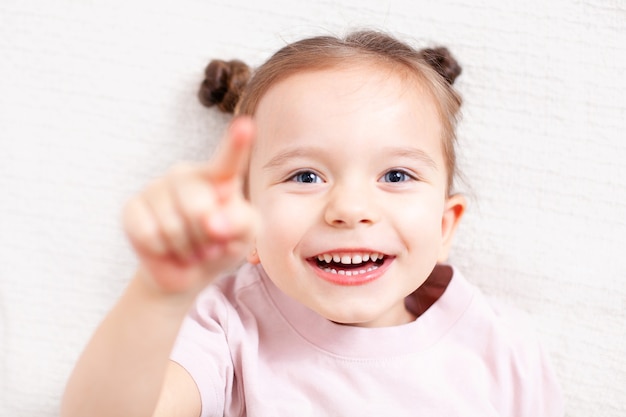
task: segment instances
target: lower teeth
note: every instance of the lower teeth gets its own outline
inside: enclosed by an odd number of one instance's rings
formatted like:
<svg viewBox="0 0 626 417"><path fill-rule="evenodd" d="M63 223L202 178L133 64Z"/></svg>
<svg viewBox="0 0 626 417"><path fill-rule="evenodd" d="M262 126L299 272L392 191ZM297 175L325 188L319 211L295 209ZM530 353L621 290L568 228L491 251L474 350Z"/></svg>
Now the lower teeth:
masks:
<svg viewBox="0 0 626 417"><path fill-rule="evenodd" d="M368 267L367 269L357 270L341 270L337 271L336 269L330 268L323 268L323 271L334 274L349 276L354 276L367 273L376 269L378 269L378 265L373 265L375 266Z"/></svg>

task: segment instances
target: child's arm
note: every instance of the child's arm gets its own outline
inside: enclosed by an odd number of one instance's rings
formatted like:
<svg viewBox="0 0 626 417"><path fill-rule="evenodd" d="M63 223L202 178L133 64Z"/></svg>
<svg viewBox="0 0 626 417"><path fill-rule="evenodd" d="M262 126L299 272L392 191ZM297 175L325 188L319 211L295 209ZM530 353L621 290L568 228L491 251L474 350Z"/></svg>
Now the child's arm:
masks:
<svg viewBox="0 0 626 417"><path fill-rule="evenodd" d="M68 382L62 404L62 417L149 416L198 416L200 411L200 397L194 382L184 369L168 359L182 321L198 292L220 274L240 261L248 248L254 225L254 214L243 196L241 186L253 135L252 123L244 118L233 122L223 149L209 166L180 168L154 183L129 203L124 214L125 229L141 261L141 266L120 299L96 331L79 360Z"/></svg>

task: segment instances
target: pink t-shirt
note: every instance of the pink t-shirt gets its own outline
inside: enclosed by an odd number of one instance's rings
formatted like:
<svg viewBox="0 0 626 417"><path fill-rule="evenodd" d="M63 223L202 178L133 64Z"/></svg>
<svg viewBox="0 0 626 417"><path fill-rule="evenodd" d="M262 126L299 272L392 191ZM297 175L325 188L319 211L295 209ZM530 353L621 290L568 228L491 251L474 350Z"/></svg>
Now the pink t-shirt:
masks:
<svg viewBox="0 0 626 417"><path fill-rule="evenodd" d="M539 417L564 415L563 401L558 383L533 331L522 314L489 301L456 270L450 267L441 267L451 278L444 293L413 322L399 326L380 328L365 328L341 325L329 321L287 296L272 283L261 267L246 264L234 276L226 277L205 290L184 322L171 357L190 373L200 390L202 401L202 416L256 416L263 417L286 416L360 416L481 416ZM407 306L417 305L421 302L408 297Z"/></svg>

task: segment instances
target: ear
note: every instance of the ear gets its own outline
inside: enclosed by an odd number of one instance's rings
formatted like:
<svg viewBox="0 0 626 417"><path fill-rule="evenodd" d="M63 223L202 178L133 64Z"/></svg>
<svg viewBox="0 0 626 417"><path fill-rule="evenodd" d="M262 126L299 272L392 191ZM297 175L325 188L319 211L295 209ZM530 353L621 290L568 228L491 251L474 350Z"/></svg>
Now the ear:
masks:
<svg viewBox="0 0 626 417"><path fill-rule="evenodd" d="M442 218L442 243L438 260L438 262L446 262L449 254L455 232L465 211L467 202L464 196L460 194L455 194L447 198Z"/></svg>
<svg viewBox="0 0 626 417"><path fill-rule="evenodd" d="M256 248L252 248L250 252L248 253L247 257L247 261L252 264L256 264L255 265L260 263L260 259L257 251Z"/></svg>

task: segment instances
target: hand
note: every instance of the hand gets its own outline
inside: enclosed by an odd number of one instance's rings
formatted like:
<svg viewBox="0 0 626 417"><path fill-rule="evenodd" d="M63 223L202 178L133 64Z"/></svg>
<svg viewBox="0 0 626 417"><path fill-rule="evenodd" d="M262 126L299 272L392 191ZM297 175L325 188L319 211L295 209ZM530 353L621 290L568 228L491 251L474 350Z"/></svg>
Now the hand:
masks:
<svg viewBox="0 0 626 417"><path fill-rule="evenodd" d="M142 192L128 202L123 214L123 222L126 233L140 259L142 267L140 271L164 293L196 293L217 276L242 260L249 248L255 229L255 213L243 194L243 184L253 140L254 128L251 119L242 117L234 120L230 127L222 147L209 163L179 166L151 184Z"/></svg>

